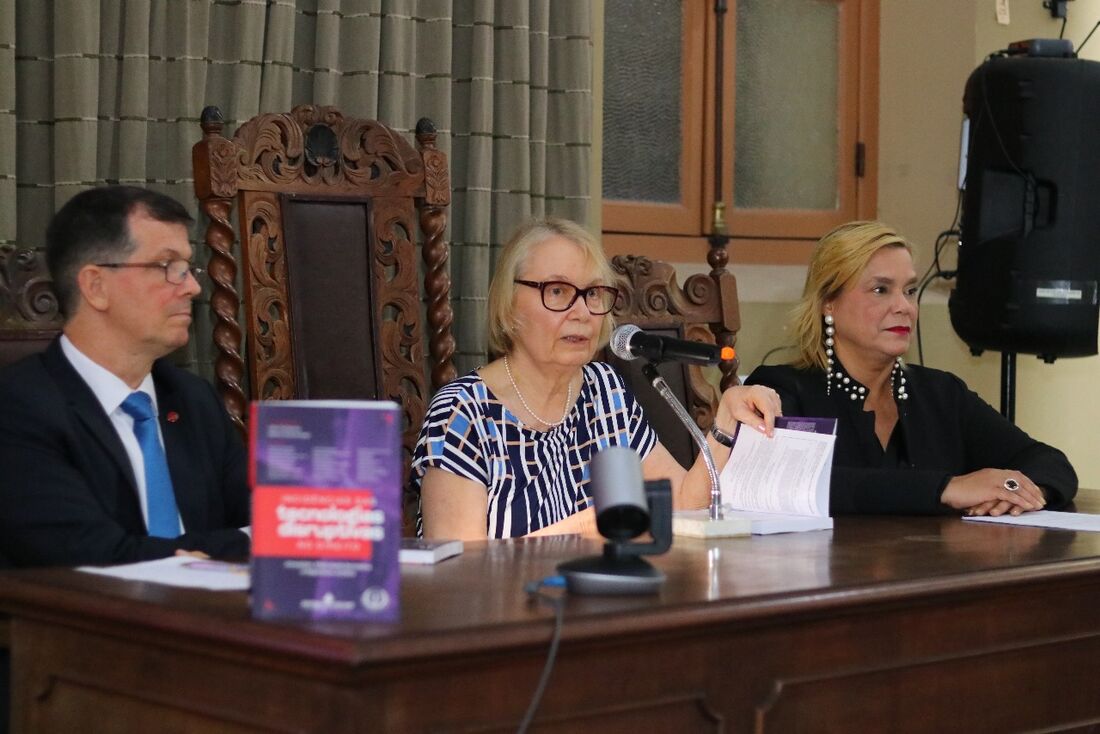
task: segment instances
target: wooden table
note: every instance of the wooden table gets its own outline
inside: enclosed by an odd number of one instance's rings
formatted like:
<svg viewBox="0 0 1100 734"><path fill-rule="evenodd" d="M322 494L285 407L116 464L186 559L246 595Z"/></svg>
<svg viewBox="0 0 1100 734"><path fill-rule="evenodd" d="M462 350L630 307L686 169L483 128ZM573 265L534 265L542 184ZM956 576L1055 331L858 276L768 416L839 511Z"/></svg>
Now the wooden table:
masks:
<svg viewBox="0 0 1100 734"><path fill-rule="evenodd" d="M569 597L560 652L534 731L1000 732L1081 727L1100 722L1100 534L975 525L948 518L840 518L833 531L713 541L678 539L669 554L653 559L670 577L657 597ZM13 732L195 732L512 731L525 711L542 669L554 623L550 607L525 597L523 583L554 573L557 562L599 550L595 542L564 538L470 544L462 556L432 567L403 569L402 622L391 625L283 625L251 621L244 594L195 591L107 579L67 570L9 572L0 577L0 608L12 617ZM1091 495L1078 505L1100 512L1100 501Z"/></svg>

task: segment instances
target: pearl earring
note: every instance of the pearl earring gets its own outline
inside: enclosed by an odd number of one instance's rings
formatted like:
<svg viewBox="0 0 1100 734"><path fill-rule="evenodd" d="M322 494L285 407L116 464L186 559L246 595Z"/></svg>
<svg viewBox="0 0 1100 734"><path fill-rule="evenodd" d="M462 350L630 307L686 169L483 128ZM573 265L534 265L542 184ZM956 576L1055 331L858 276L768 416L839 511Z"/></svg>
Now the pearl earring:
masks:
<svg viewBox="0 0 1100 734"><path fill-rule="evenodd" d="M827 395L829 395L831 390L831 379L833 375L834 365L834 352L835 318L830 314L824 315L824 342L827 366L827 377L826 381L827 389Z"/></svg>

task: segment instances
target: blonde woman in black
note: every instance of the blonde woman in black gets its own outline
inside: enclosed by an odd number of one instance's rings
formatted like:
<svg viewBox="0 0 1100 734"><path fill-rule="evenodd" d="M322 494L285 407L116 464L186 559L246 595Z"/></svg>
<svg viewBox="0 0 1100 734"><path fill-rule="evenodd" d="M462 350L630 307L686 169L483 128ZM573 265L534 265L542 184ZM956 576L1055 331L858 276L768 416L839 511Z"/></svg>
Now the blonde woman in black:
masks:
<svg viewBox="0 0 1100 734"><path fill-rule="evenodd" d="M999 515L1062 507L1074 499L1078 478L1063 453L1032 438L1002 416L951 373L903 363L918 317L916 298L917 281L910 246L895 230L879 222L854 222L840 226L821 239L811 259L803 296L792 317L799 355L792 365L756 368L746 384L766 385L780 393L784 415L837 417L838 423L831 488L832 514L866 513Z"/></svg>

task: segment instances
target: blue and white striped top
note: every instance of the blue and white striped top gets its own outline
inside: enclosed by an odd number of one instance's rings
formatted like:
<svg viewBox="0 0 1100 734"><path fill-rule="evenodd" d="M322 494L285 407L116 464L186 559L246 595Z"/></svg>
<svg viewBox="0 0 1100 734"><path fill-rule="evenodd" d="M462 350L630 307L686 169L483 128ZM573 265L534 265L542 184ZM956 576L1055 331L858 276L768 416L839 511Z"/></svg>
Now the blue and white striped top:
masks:
<svg viewBox="0 0 1100 734"><path fill-rule="evenodd" d="M544 432L529 429L501 403L475 371L444 386L432 399L412 459L412 488L418 493L426 469L433 466L485 485L488 493L487 534L489 538L519 537L559 521L591 504L589 463L595 453L609 446L630 446L644 459L656 444L657 436L646 420L641 407L612 366L594 361L583 368L583 381L577 400L563 424ZM422 522L418 516L418 533L422 533Z"/></svg>

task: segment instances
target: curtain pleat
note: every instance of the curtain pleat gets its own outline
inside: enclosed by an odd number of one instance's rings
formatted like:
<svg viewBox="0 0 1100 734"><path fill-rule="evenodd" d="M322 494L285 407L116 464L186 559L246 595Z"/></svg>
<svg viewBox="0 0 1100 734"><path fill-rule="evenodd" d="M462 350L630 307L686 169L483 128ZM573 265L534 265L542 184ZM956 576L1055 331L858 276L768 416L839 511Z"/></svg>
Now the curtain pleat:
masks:
<svg viewBox="0 0 1100 734"><path fill-rule="evenodd" d="M0 0L0 252L5 252L16 246L16 182L17 178L16 155L16 83L15 60L16 38L14 3L9 0Z"/></svg>
<svg viewBox="0 0 1100 734"><path fill-rule="evenodd" d="M552 213L586 222L590 157L591 53L589 9L587 0L0 0L0 267L9 261L8 251L41 249L48 217L72 195L87 187L117 182L145 185L176 197L197 214L192 187L190 149L201 136L198 115L208 103L221 108L229 130L258 113L287 111L296 104L335 105L351 116L376 118L411 137L419 117L431 117L438 127L440 147L449 155L454 193L448 219L459 372L486 361L485 298L496 253L513 229L528 216ZM211 353L207 309L198 308L194 339L178 361L209 376ZM192 233L197 259L204 260L201 222Z"/></svg>

